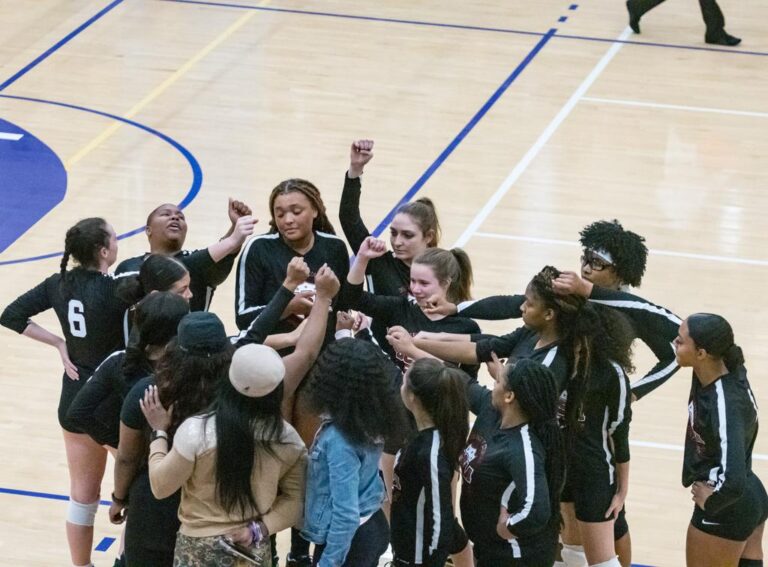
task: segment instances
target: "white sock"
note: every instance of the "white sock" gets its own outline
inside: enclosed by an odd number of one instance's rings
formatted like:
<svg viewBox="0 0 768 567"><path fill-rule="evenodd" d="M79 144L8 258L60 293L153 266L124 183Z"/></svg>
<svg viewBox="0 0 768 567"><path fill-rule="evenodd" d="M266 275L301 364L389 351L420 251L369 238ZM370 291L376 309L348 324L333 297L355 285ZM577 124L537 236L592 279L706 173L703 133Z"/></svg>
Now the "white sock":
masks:
<svg viewBox="0 0 768 567"><path fill-rule="evenodd" d="M583 546L577 545L563 544L561 555L565 567L587 567L588 565Z"/></svg>
<svg viewBox="0 0 768 567"><path fill-rule="evenodd" d="M565 562L561 561L555 561L553 565L553 567L567 567Z"/></svg>
<svg viewBox="0 0 768 567"><path fill-rule="evenodd" d="M609 561L602 562L598 564L594 564L589 567L621 567L621 565L618 559L618 557L614 557L614 558L607 560Z"/></svg>

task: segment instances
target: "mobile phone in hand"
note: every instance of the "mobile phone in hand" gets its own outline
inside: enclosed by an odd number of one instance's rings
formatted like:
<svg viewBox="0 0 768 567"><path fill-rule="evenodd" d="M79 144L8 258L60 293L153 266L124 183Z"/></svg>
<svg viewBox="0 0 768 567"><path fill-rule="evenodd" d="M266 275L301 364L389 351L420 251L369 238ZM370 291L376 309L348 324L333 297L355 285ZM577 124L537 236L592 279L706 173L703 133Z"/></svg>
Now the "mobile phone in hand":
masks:
<svg viewBox="0 0 768 567"><path fill-rule="evenodd" d="M229 554L242 559L253 565L261 565L260 560L253 554L249 548L236 543L224 536L219 536L216 541L219 546Z"/></svg>

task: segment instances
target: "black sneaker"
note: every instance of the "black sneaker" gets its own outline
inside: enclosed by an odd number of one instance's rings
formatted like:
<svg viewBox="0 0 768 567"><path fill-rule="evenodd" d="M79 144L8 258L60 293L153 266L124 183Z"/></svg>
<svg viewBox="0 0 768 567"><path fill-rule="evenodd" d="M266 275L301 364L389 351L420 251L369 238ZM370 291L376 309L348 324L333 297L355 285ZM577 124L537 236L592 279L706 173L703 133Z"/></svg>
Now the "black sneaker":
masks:
<svg viewBox="0 0 768 567"><path fill-rule="evenodd" d="M728 46L732 47L738 45L742 41L741 38L736 37L731 35L724 31L720 33L712 35L705 35L705 43L710 44Z"/></svg>
<svg viewBox="0 0 768 567"><path fill-rule="evenodd" d="M639 25L641 14L634 10L632 4L632 0L627 0L626 5L629 15L629 25L635 34L639 34L641 33Z"/></svg>
<svg viewBox="0 0 768 567"><path fill-rule="evenodd" d="M307 555L298 556L294 557L289 553L286 558L286 567L312 567L312 558Z"/></svg>

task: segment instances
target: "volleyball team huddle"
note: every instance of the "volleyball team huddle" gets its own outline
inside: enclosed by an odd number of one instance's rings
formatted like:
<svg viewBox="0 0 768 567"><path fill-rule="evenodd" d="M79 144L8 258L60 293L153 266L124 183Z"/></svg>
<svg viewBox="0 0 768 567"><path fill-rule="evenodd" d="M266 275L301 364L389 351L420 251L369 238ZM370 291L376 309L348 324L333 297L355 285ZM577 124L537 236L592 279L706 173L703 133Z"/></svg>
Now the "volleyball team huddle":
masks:
<svg viewBox="0 0 768 567"><path fill-rule="evenodd" d="M4 308L1 325L58 349L64 368L58 418L64 431L71 483L66 525L72 565L92 566L93 528L108 451L116 457L110 520L126 524L116 565L139 566L278 565L275 533L291 528L291 548L284 565L374 567L389 552L392 566L630 566L632 545L624 506L629 487L629 430L633 405L669 379L681 366L693 368L682 477L695 502L686 544L688 566L762 566L762 530L768 510L768 496L750 465L757 430L757 408L730 324L720 315L699 312L683 319L629 291L641 284L648 253L643 238L614 221L594 221L580 232L580 273L544 266L523 290L499 290L508 294L472 300L472 262L462 249L439 249L440 228L434 204L426 197L400 206L390 226L390 245L371 236L360 216L361 174L373 155L373 141L354 141L338 214L342 230L356 257L350 266L347 244L336 235L317 187L306 180L289 179L276 186L269 198L270 230L254 237L256 222L248 205L229 199L229 232L205 249L185 251L186 221L178 206L162 204L146 219L150 253L123 261L114 271L118 245L113 228L102 218L83 219L67 231L61 270ZM215 289L235 268L237 334L229 336L209 307ZM645 342L658 363L631 385L633 340ZM523 319L504 336L484 335L476 320ZM57 313L63 337L36 324L31 318L50 308ZM476 380L484 362L494 382L490 390Z"/></svg>

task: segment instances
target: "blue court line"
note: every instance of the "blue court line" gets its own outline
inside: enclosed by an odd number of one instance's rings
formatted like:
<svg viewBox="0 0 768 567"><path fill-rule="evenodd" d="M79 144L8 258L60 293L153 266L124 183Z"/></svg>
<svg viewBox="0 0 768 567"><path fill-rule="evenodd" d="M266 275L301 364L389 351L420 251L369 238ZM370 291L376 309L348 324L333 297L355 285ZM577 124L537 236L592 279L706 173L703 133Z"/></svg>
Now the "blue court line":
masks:
<svg viewBox="0 0 768 567"><path fill-rule="evenodd" d="M90 113L122 122L145 131L161 139L177 150L188 162L192 171L193 179L189 190L178 206L182 209L189 205L199 193L203 178L202 170L196 158L181 144L167 135L141 123L109 113L72 104L27 97L0 94L0 98L45 104ZM61 256L63 252L54 252L37 256L12 260L0 261L0 266L16 264ZM117 239L123 239L145 231L144 225L119 235Z"/></svg>
<svg viewBox="0 0 768 567"><path fill-rule="evenodd" d="M57 494L14 489L0 487L0 494L5 494L23 496L45 499L48 499L62 501L68 501L70 500L69 496ZM98 503L103 506L111 506L111 501L106 500L102 500Z"/></svg>
<svg viewBox="0 0 768 567"><path fill-rule="evenodd" d="M515 80L554 36L558 30L551 28L530 51L523 60L512 72L440 154L422 175L389 212L373 231L372 236L379 236L391 222L400 206L409 201L423 186L492 107Z"/></svg>
<svg viewBox="0 0 768 567"><path fill-rule="evenodd" d="M110 11L115 7L123 2L123 0L115 0L78 27L36 58L31 62L0 85L0 93L26 74L43 61L86 29Z"/></svg>
<svg viewBox="0 0 768 567"><path fill-rule="evenodd" d="M353 20L421 26L484 32L543 37L547 33L515 29L457 24L381 17L367 16L340 13L278 8L272 7L247 5L229 2L218 2L207 0L161 0L165 2L260 11L337 18ZM653 42L648 42L589 36L556 34L554 38L596 42L619 43L629 45L700 51L725 53L733 55L743 55L768 57L768 52L743 50L738 48L724 48Z"/></svg>
<svg viewBox="0 0 768 567"><path fill-rule="evenodd" d="M111 545L115 542L115 538L109 537L104 537L99 544L95 547L95 551L104 552L108 550Z"/></svg>

